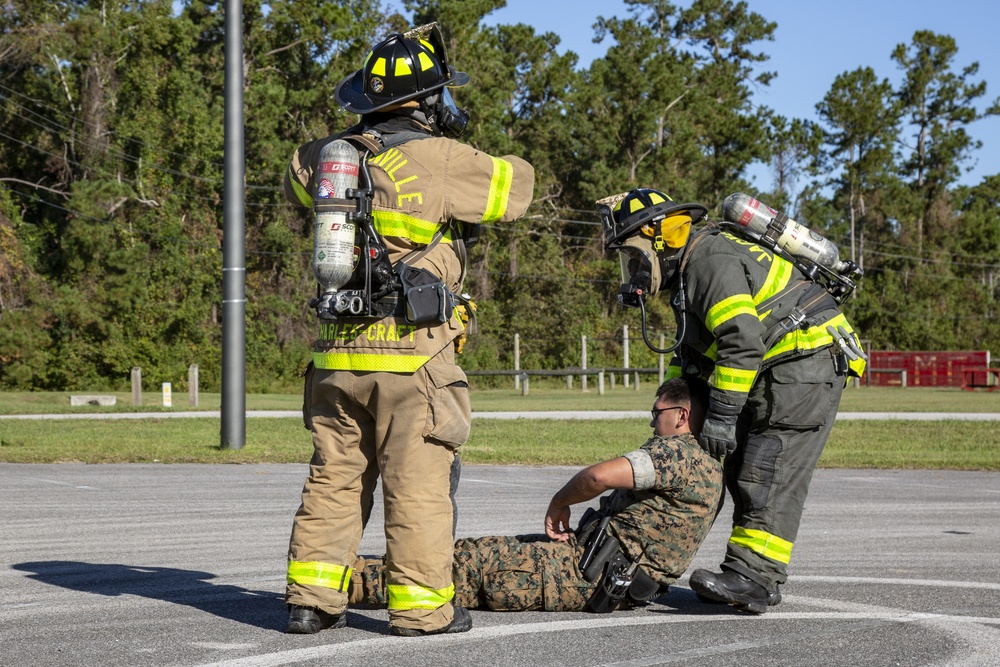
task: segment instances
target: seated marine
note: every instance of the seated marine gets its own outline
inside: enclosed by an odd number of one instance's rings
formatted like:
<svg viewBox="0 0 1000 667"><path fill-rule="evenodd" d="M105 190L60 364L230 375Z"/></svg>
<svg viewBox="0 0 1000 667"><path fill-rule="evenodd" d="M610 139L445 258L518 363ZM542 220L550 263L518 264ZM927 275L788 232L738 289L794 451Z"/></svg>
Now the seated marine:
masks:
<svg viewBox="0 0 1000 667"><path fill-rule="evenodd" d="M710 389L703 379L690 377L669 379L658 388L652 412L653 437L636 450L581 470L554 495L544 517L545 534L457 539L453 562L454 604L468 608L517 611L526 610L611 612L620 605L637 606L666 593L669 585L684 573L711 527L721 500L723 481L721 463L703 450L696 437L703 421ZM386 603L385 558L361 558L356 561L349 589L350 604L382 607ZM575 531L570 529L571 506L592 500L608 490L612 492L600 499L600 509L588 508Z"/></svg>

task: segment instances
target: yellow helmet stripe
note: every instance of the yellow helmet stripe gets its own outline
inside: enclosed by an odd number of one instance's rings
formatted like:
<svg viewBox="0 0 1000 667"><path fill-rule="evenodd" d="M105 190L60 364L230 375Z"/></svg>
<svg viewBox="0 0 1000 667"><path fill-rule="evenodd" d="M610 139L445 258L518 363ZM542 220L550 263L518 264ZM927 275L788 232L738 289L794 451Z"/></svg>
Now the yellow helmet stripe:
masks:
<svg viewBox="0 0 1000 667"><path fill-rule="evenodd" d="M407 61L403 58L396 58L394 66L394 76L407 76L412 74L412 71Z"/></svg>
<svg viewBox="0 0 1000 667"><path fill-rule="evenodd" d="M384 77L386 74L386 60L383 56L376 59L376 60L371 69L371 74Z"/></svg>

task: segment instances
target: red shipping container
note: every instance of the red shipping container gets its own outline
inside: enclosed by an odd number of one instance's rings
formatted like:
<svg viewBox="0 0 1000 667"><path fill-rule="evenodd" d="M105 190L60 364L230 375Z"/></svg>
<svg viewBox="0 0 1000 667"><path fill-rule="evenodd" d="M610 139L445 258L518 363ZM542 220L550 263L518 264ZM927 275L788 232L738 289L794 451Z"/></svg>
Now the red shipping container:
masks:
<svg viewBox="0 0 1000 667"><path fill-rule="evenodd" d="M902 381L901 370L906 370L906 384L910 387L962 387L968 382L977 382L976 378L981 374L982 386L986 384L987 371L990 361L990 351L871 351L865 382L872 386L900 386ZM969 380L966 380L966 371L969 371Z"/></svg>

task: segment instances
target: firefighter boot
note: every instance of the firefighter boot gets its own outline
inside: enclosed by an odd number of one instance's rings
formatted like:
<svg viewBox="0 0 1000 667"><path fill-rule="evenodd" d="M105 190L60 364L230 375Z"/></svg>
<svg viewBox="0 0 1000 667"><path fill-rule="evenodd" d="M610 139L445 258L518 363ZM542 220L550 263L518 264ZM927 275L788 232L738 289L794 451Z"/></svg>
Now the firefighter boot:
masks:
<svg viewBox="0 0 1000 667"><path fill-rule="evenodd" d="M342 628L347 626L347 613L331 614L318 609L297 605L289 605L289 618L286 633L293 634L314 634L323 629L332 628Z"/></svg>
<svg viewBox="0 0 1000 667"><path fill-rule="evenodd" d="M781 595L777 588L773 591L769 591L759 584L734 570L725 570L721 573L714 573L700 568L691 575L689 583L699 598L711 601L727 603L742 611L754 614L763 614L769 606L773 606L781 602Z"/></svg>
<svg viewBox="0 0 1000 667"><path fill-rule="evenodd" d="M472 627L472 620L471 615L467 609L459 606L454 606L454 618L449 624L441 628L433 630L422 630L393 626L390 627L392 635L412 637L441 634L460 633L469 631Z"/></svg>

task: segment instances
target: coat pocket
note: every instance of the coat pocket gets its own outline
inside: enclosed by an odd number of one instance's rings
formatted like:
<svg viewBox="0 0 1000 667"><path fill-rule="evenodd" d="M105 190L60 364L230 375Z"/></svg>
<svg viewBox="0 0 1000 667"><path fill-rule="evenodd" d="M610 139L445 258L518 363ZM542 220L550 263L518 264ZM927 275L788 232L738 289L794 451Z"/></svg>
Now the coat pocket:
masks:
<svg viewBox="0 0 1000 667"><path fill-rule="evenodd" d="M467 378L463 370L454 364L431 361L424 366L427 378L428 413L423 433L424 437L456 449L467 441L471 428L471 406Z"/></svg>

